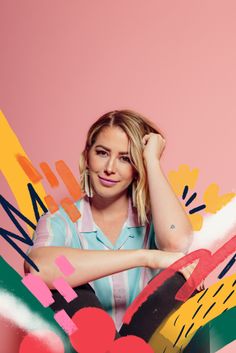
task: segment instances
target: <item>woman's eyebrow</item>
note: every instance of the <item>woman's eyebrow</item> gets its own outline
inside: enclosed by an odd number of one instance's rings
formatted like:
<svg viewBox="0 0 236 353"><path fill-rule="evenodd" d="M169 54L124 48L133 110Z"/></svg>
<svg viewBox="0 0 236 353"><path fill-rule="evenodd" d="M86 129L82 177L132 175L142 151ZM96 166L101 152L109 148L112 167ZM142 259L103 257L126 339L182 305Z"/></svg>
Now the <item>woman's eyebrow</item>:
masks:
<svg viewBox="0 0 236 353"><path fill-rule="evenodd" d="M103 145L96 145L95 148L99 147L104 149L109 152L111 151L111 149ZM129 155L129 152L119 152L119 155Z"/></svg>

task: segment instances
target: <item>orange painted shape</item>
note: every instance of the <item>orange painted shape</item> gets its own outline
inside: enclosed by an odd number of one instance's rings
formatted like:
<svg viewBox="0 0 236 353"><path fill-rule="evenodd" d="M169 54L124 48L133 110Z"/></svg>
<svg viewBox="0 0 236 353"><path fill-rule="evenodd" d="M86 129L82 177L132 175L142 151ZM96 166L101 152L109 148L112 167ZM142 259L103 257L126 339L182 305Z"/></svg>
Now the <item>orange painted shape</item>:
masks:
<svg viewBox="0 0 236 353"><path fill-rule="evenodd" d="M18 162L24 171L25 173L33 183L38 183L42 178L42 176L33 165L30 161L30 160L26 158L26 157L19 154L17 154L16 158Z"/></svg>
<svg viewBox="0 0 236 353"><path fill-rule="evenodd" d="M54 213L59 209L57 204L51 195L48 195L44 197L44 200L47 206L47 207L50 212L51 213L53 214Z"/></svg>
<svg viewBox="0 0 236 353"><path fill-rule="evenodd" d="M49 165L45 162L41 162L40 165L40 167L44 174L51 187L57 187L59 184L57 177L55 175L52 171Z"/></svg>
<svg viewBox="0 0 236 353"><path fill-rule="evenodd" d="M66 197L61 200L61 205L72 221L72 222L76 222L81 216L80 212L79 211L70 199Z"/></svg>
<svg viewBox="0 0 236 353"><path fill-rule="evenodd" d="M55 162L57 172L58 172L71 196L72 196L75 201L78 201L82 196L81 188L79 184L73 174L69 168L63 160L62 160Z"/></svg>

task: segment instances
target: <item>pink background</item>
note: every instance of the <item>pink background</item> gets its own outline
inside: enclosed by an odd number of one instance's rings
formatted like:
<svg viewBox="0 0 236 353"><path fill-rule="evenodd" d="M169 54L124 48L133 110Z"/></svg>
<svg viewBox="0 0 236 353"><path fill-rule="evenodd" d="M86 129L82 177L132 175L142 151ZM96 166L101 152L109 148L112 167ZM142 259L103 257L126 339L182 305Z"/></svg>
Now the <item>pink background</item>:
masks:
<svg viewBox="0 0 236 353"><path fill-rule="evenodd" d="M85 135L90 124L100 115L110 110L125 108L137 110L156 122L166 134L167 146L162 162L166 173L184 163L200 169L200 177L196 189L199 193L199 200L206 187L212 182L219 184L221 193L235 191L235 175L233 143L235 133L236 99L236 2L232 0L177 1L139 0L100 1L24 0L0 0L0 107L36 167L42 161L46 161L52 166L57 159L64 159L78 177L77 162L85 140ZM0 238L1 255L22 274L22 259ZM0 174L1 194L11 202L15 202L4 179ZM1 227L14 230L1 210ZM66 190L60 189L57 193L57 197L61 196ZM53 194L46 184L47 191Z"/></svg>

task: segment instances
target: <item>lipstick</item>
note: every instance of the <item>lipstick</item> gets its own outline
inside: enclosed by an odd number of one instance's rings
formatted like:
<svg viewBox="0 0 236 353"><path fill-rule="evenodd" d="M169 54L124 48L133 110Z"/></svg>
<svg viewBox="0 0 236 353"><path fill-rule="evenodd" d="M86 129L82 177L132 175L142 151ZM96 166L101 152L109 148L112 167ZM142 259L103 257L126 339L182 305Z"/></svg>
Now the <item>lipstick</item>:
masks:
<svg viewBox="0 0 236 353"><path fill-rule="evenodd" d="M98 176L100 183L104 186L112 186L117 184L118 182L119 181L114 181L109 179L103 178L99 176Z"/></svg>

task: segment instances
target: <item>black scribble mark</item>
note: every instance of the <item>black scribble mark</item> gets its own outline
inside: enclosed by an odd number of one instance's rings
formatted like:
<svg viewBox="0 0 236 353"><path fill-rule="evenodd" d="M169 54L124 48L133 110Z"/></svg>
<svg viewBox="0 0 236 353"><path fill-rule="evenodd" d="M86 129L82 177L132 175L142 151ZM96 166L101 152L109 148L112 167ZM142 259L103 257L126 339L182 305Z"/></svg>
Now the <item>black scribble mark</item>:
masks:
<svg viewBox="0 0 236 353"><path fill-rule="evenodd" d="M186 197L189 189L188 186L189 185L185 185L182 196L182 198L184 201Z"/></svg>
<svg viewBox="0 0 236 353"><path fill-rule="evenodd" d="M187 331L185 335L186 338L187 336L193 327L194 325L194 324L193 322Z"/></svg>
<svg viewBox="0 0 236 353"><path fill-rule="evenodd" d="M220 286L214 294L213 297L215 297L222 288L223 288L224 284L221 284Z"/></svg>
<svg viewBox="0 0 236 353"><path fill-rule="evenodd" d="M196 192L192 194L190 198L186 201L185 205L186 207L192 202L194 202L192 201L196 198L197 194Z"/></svg>
<svg viewBox="0 0 236 353"><path fill-rule="evenodd" d="M206 208L206 205L204 204L202 205L201 205L197 207L196 207L188 212L190 213L188 214L193 214L199 212L201 210Z"/></svg>
<svg viewBox="0 0 236 353"><path fill-rule="evenodd" d="M204 204L201 205L196 207L190 210L189 213L190 214L197 213L195 212L201 211L201 210L206 208L206 205ZM185 205L186 207L190 205L194 200L196 198L197 194L195 191L186 202ZM185 185L182 195L182 198L184 201L188 193L189 189L188 185Z"/></svg>
<svg viewBox="0 0 236 353"><path fill-rule="evenodd" d="M200 301L204 296L207 292L208 291L208 287L199 298L197 301L199 304Z"/></svg>
<svg viewBox="0 0 236 353"><path fill-rule="evenodd" d="M178 315L174 322L174 327L179 317L179 315Z"/></svg>
<svg viewBox="0 0 236 353"><path fill-rule="evenodd" d="M204 315L203 318L204 319L215 305L216 303L215 301L209 308Z"/></svg>
<svg viewBox="0 0 236 353"><path fill-rule="evenodd" d="M234 293L234 289L226 298L223 303L224 305L232 295Z"/></svg>
<svg viewBox="0 0 236 353"><path fill-rule="evenodd" d="M175 347L183 332L185 327L185 325L184 325L181 330L173 346L174 347Z"/></svg>
<svg viewBox="0 0 236 353"><path fill-rule="evenodd" d="M231 268L235 263L236 261L236 254L234 254L234 255L224 268L221 272L218 277L219 279L223 278L226 274Z"/></svg>
<svg viewBox="0 0 236 353"><path fill-rule="evenodd" d="M201 304L197 309L194 314L192 318L192 320L193 320L199 311L203 304Z"/></svg>

